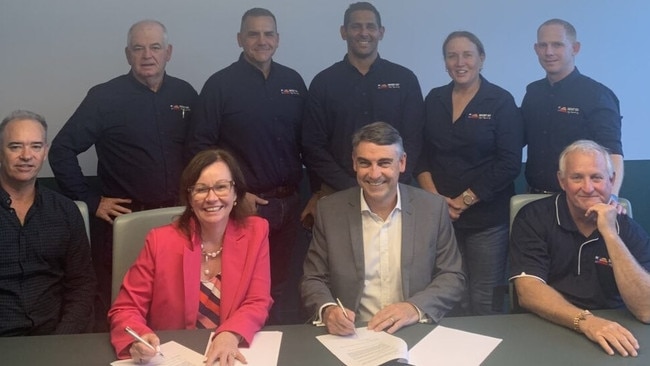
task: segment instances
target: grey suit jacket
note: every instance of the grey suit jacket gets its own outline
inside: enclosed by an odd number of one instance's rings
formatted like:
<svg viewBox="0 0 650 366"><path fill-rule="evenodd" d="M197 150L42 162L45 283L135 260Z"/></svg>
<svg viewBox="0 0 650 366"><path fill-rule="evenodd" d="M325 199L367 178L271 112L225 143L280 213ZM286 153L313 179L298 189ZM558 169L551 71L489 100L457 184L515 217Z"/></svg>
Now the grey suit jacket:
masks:
<svg viewBox="0 0 650 366"><path fill-rule="evenodd" d="M445 200L441 197L410 186L399 184L402 212L402 234L401 265L403 296L405 300L414 304L436 323L460 300L465 282L460 255ZM311 243L304 264L304 275L301 282L301 295L303 304L308 312L316 317L321 306L338 298L348 307L357 313L364 286L365 269L359 186L325 197L318 202L316 219Z"/></svg>

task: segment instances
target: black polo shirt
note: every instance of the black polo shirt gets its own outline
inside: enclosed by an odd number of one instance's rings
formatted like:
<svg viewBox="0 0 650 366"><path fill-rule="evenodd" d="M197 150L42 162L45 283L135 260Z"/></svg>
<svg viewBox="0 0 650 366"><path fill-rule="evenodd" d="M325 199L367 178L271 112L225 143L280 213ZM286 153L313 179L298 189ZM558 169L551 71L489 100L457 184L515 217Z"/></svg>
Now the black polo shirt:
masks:
<svg viewBox="0 0 650 366"><path fill-rule="evenodd" d="M304 82L298 72L272 61L267 80L261 71L245 60L242 53L238 61L212 75L206 82L200 94L198 106L193 116L187 141L186 156L190 157L202 150L216 147L228 150L236 157L243 172L250 191L254 193L264 192L280 186L298 186L302 175L302 164L300 146L300 139L303 109L307 99L307 90Z"/></svg>
<svg viewBox="0 0 650 366"><path fill-rule="evenodd" d="M338 62L316 75L310 86L310 96L305 117L302 143L307 167L311 169L319 179L336 190L342 190L357 185L352 165L352 135L360 128L373 122L382 121L390 124L398 130L403 140L404 148L407 154L407 171L399 177L401 182L409 182L422 145L422 132L424 120L424 112L422 92L415 74L407 68L378 57L364 76L348 60L347 54L342 61ZM312 189L319 188L312 184Z"/></svg>
<svg viewBox="0 0 650 366"><path fill-rule="evenodd" d="M546 78L534 82L528 85L521 107L525 128L525 137L528 147L525 173L528 184L537 189L554 192L561 191L557 178L559 156L565 147L577 140L584 139L592 140L609 149L610 153L623 155L621 136L621 118L618 99L612 91L605 86L582 74L576 69L563 79L551 85Z"/></svg>
<svg viewBox="0 0 650 366"><path fill-rule="evenodd" d="M137 80L130 73L118 77L90 89L86 97L52 142L49 154L49 161L58 184L65 195L73 199L86 201L92 214L96 211L101 196L126 198L145 203L174 202L178 200L178 190L181 172L184 168L183 149L191 112L197 96L196 90L185 81L166 75L159 90L155 92ZM91 192L80 167L77 155L87 150L94 144L97 156L97 175L101 183L101 192Z"/></svg>

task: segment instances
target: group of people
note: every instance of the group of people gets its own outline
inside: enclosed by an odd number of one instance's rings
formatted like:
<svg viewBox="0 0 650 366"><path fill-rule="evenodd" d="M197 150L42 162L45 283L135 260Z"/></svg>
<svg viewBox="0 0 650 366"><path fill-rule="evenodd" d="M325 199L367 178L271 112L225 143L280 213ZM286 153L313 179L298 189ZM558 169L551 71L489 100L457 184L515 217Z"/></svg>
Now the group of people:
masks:
<svg viewBox="0 0 650 366"><path fill-rule="evenodd" d="M513 281L522 307L584 334L611 354L636 355L639 345L627 329L592 314L587 310L625 306L641 321L650 323L650 238L640 226L622 213L616 199L624 176L618 100L608 88L579 73L574 62L580 47L572 24L555 18L540 25L534 49L547 76L529 85L520 109L511 94L480 75L487 54L478 36L466 31L454 31L443 41L442 54L451 83L432 90L424 99L415 73L379 56L378 45L385 31L378 10L367 1L350 4L339 30L348 50L343 59L315 76L308 90L299 73L272 60L280 40L275 16L267 9L251 8L242 17L237 39L242 51L238 61L209 77L199 94L189 84L164 72L173 52L164 25L154 20L141 20L129 29L125 52L131 71L92 89L49 146L45 120L34 112L16 111L0 123L0 184L3 252L0 281L0 336L87 332L95 314L95 331L109 330L117 355L146 363L156 352L123 331L128 325L155 347L160 343L154 331L168 329L217 328L206 361L230 365L245 360L237 347L250 343L255 332L268 322L283 323L277 300L286 291L291 258L301 223L312 232L299 291L307 316L333 334L351 335L357 322L367 322L370 329L393 331L415 322L437 323L445 314L492 314L504 312L498 289ZM119 215L178 204L186 208L174 223L152 230L111 306L112 221ZM530 192L554 194L524 207L509 231L509 204L527 144L526 176ZM72 201L37 184L36 177L47 155L61 192L69 198L86 202L92 215L90 247L81 216ZM100 186L94 188L83 175L76 156L95 145ZM305 164L312 194L304 208L298 194Z"/></svg>

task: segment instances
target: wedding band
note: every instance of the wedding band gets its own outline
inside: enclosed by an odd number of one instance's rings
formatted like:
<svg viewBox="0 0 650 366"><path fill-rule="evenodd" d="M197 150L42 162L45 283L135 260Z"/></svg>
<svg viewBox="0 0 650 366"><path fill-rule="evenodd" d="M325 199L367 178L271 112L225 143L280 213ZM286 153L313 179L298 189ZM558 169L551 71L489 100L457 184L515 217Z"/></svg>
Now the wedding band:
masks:
<svg viewBox="0 0 650 366"><path fill-rule="evenodd" d="M391 324L394 324L396 322L393 317L390 317Z"/></svg>

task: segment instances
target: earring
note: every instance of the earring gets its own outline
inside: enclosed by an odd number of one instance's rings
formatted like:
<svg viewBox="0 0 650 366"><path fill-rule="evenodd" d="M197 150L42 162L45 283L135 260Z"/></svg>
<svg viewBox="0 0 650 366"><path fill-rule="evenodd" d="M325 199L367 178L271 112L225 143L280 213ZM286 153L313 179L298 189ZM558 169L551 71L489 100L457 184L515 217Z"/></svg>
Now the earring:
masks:
<svg viewBox="0 0 650 366"><path fill-rule="evenodd" d="M234 200L233 206L237 206L237 203L239 202L235 201Z"/></svg>

